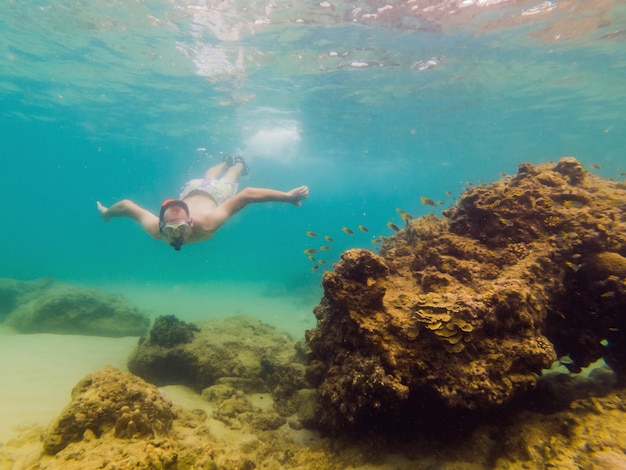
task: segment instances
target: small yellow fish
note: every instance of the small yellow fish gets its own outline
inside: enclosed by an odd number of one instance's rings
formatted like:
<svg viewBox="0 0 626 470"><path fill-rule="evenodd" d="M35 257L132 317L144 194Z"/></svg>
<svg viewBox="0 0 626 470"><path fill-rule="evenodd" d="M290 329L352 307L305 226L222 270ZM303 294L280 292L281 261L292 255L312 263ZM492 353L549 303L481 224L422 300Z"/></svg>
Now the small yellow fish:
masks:
<svg viewBox="0 0 626 470"><path fill-rule="evenodd" d="M327 235L326 236L325 234L324 239L327 241L332 243L334 241L333 238Z"/></svg>
<svg viewBox="0 0 626 470"><path fill-rule="evenodd" d="M364 232L369 232L369 229L362 225L358 225L358 229Z"/></svg>
<svg viewBox="0 0 626 470"><path fill-rule="evenodd" d="M381 243L382 241L381 239L377 238L376 239L372 239L371 242L371 243L376 244Z"/></svg>
<svg viewBox="0 0 626 470"><path fill-rule="evenodd" d="M507 227L514 225L514 223L508 219L504 218L505 217L500 217L499 220L499 222L503 225Z"/></svg>
<svg viewBox="0 0 626 470"><path fill-rule="evenodd" d="M342 230L345 233L351 235L355 234L354 233L350 228L346 227L342 227L341 231Z"/></svg>
<svg viewBox="0 0 626 470"><path fill-rule="evenodd" d="M315 271L319 269L320 266L319 265L315 265L311 267L311 271Z"/></svg>
<svg viewBox="0 0 626 470"><path fill-rule="evenodd" d="M322 259L317 261L319 262L317 263L324 265L322 264L326 264L326 261Z"/></svg>
<svg viewBox="0 0 626 470"><path fill-rule="evenodd" d="M444 193L448 196L451 196L452 194L452 192L448 190L449 191L447 191Z"/></svg>
<svg viewBox="0 0 626 470"><path fill-rule="evenodd" d="M308 259L313 262L317 261L316 260L316 258L314 256L310 255L309 257L308 255Z"/></svg>
<svg viewBox="0 0 626 470"><path fill-rule="evenodd" d="M431 199L426 197L420 197L421 201L423 204L431 206L436 207L436 203Z"/></svg>
<svg viewBox="0 0 626 470"><path fill-rule="evenodd" d="M407 222L414 219L414 218L412 215L401 209L397 208L396 211L399 212L403 221Z"/></svg>
<svg viewBox="0 0 626 470"><path fill-rule="evenodd" d="M400 230L400 228L395 224L391 222L388 222L387 225L388 227L397 232L401 231Z"/></svg>
<svg viewBox="0 0 626 470"><path fill-rule="evenodd" d="M593 163L589 165L591 166L590 167L594 169L602 169L602 165L597 164Z"/></svg>
<svg viewBox="0 0 626 470"><path fill-rule="evenodd" d="M407 223L415 218L414 217L414 216L405 212L401 214L402 219Z"/></svg>
<svg viewBox="0 0 626 470"><path fill-rule="evenodd" d="M319 236L315 233L311 231L307 231L306 234L306 236L311 237L316 237Z"/></svg>
<svg viewBox="0 0 626 470"><path fill-rule="evenodd" d="M566 200L563 202L563 206L567 208L578 208L582 206L583 205L580 201L570 200Z"/></svg>
<svg viewBox="0 0 626 470"><path fill-rule="evenodd" d="M570 261L566 261L565 264L571 269L575 272L576 272L580 269L582 265L581 264L577 264Z"/></svg>
<svg viewBox="0 0 626 470"><path fill-rule="evenodd" d="M327 251L331 250L331 247L329 246L321 246L320 249L322 251Z"/></svg>
<svg viewBox="0 0 626 470"><path fill-rule="evenodd" d="M316 254L317 252L317 250L315 249L306 249L302 252L304 252L304 254L313 255L311 254Z"/></svg>

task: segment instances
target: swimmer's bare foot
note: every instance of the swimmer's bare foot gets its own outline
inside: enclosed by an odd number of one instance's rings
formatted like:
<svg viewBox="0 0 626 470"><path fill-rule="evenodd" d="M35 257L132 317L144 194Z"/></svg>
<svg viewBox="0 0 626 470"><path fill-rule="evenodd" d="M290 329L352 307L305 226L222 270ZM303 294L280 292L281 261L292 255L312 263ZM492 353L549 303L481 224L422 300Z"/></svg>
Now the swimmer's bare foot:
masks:
<svg viewBox="0 0 626 470"><path fill-rule="evenodd" d="M108 208L102 205L100 201L97 201L97 207L101 217L107 222L110 218L111 217L107 215L108 209Z"/></svg>
<svg viewBox="0 0 626 470"><path fill-rule="evenodd" d="M225 155L223 158L223 162L229 169L232 165L233 167L234 162L233 157L229 155Z"/></svg>
<svg viewBox="0 0 626 470"><path fill-rule="evenodd" d="M240 164L242 168L241 171L240 176L245 176L249 175L250 170L248 166L243 157L239 156L234 157L234 161L233 165Z"/></svg>
<svg viewBox="0 0 626 470"><path fill-rule="evenodd" d="M299 207L301 206L301 201L307 198L309 193L309 190L307 186L301 186L291 190L287 192L288 196L288 202Z"/></svg>

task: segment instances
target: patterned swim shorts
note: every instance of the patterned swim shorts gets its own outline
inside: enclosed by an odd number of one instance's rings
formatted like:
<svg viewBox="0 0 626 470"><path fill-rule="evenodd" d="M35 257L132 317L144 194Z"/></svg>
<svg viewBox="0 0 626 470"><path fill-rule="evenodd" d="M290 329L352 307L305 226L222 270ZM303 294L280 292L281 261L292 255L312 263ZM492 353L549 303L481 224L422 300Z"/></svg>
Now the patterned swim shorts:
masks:
<svg viewBox="0 0 626 470"><path fill-rule="evenodd" d="M210 179L194 179L187 182L183 187L180 194L179 199L183 200L194 193L201 192L208 194L215 201L218 206L234 195L235 195L238 189L238 182L230 179Z"/></svg>

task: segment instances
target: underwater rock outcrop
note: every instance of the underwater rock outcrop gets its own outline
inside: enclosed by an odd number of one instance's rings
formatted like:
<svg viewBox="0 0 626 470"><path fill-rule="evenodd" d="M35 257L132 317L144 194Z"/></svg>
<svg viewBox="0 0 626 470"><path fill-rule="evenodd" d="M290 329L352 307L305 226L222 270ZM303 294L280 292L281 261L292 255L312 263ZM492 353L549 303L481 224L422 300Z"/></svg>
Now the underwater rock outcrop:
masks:
<svg viewBox="0 0 626 470"><path fill-rule="evenodd" d="M577 370L602 357L623 377L626 370L626 204L626 185L589 174L575 158L563 157L557 164L521 164L516 175L466 190L455 205L438 218L432 215L410 221L404 229L384 241L379 256L367 250L350 249L323 279L324 297L315 310L317 328L306 332L312 355L307 377L319 388L319 403L315 414L317 425L330 430L404 424L426 419L438 420L439 413L495 410L535 387L538 375L559 357L569 355L573 362L570 369Z"/></svg>
<svg viewBox="0 0 626 470"><path fill-rule="evenodd" d="M626 463L623 444L626 440L626 389L616 388L606 395L608 370L577 384L563 374L564 380L543 377L540 381L558 396L569 395L573 400L552 412L521 411L503 420L481 424L461 439L438 439L406 436L402 439L390 439L381 433L364 439L322 436L312 431L285 424L276 414L257 409L249 396L215 385L204 401L184 395L185 408L170 404L154 394L153 386L134 376L108 368L89 375L77 385L71 403L46 433L39 428L24 427L17 437L0 445L0 468L13 469L81 470L94 468L128 470L134 469L179 470L215 469L236 470L257 468L315 469L377 468L418 469L433 468L517 470L521 468L604 469L623 469ZM151 423L155 432L136 433L122 432L133 428L128 410L151 410L158 403L158 412L140 411L140 415L157 420ZM42 453L42 439L46 443L60 434L74 437L63 449L51 454ZM56 450L47 446L48 452Z"/></svg>
<svg viewBox="0 0 626 470"><path fill-rule="evenodd" d="M293 412L290 398L297 390L308 387L304 376L305 366L296 360L298 353L291 338L285 333L251 318L239 316L230 318L196 322L189 324L172 320L156 322L148 338L142 340L129 359L128 367L131 372L158 386L177 384L187 385L199 392L216 384L227 385L246 392L271 392L277 407L287 413ZM157 338L169 338L181 331L189 332L185 340L164 345ZM168 333L168 325L174 332Z"/></svg>
<svg viewBox="0 0 626 470"><path fill-rule="evenodd" d="M163 397L156 387L129 373L120 371L109 366L86 376L74 387L70 403L39 438L37 434L29 439L43 445L44 454L32 454L25 459L25 452L17 446L0 447L0 467L5 468L36 468L78 470L89 468L143 469L168 470L200 468L218 468L218 463L226 460L220 445L210 438L204 424L206 413L187 411L173 405ZM11 453L12 447L17 447L17 452Z"/></svg>
<svg viewBox="0 0 626 470"><path fill-rule="evenodd" d="M194 333L201 330L197 326L180 320L173 315L157 317L150 331L148 340L150 344L158 346L171 347L180 344L188 343L192 341Z"/></svg>
<svg viewBox="0 0 626 470"><path fill-rule="evenodd" d="M50 427L43 440L44 449L47 454L53 455L64 449L68 444L86 439L98 438L104 434L111 433L117 438L126 439L142 439L153 438L165 435L170 428L174 415L171 404L162 398L157 388L130 374L121 372L111 367L107 367L99 371L88 375L77 384L72 391L72 401Z"/></svg>
<svg viewBox="0 0 626 470"><path fill-rule="evenodd" d="M33 281L20 281L9 279L0 279L0 320L20 333L39 333L72 334L114 337L140 336L146 333L150 324L149 317L121 296L94 289L82 288L57 282L51 279L41 279Z"/></svg>

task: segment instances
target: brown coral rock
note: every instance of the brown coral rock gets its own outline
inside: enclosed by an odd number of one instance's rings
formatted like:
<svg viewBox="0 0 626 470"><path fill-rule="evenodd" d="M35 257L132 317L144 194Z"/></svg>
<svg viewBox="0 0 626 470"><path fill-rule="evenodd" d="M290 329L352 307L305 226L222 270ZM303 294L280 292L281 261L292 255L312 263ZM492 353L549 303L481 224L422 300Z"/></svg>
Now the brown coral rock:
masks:
<svg viewBox="0 0 626 470"><path fill-rule="evenodd" d="M391 426L424 417L436 419L440 411L494 410L535 386L538 375L559 356L570 354L579 368L603 356L615 364L626 363L626 318L619 313L626 310L626 192L621 185L586 172L577 160L568 156L556 163L520 165L518 175L467 190L455 206L445 211L443 220L432 215L411 221L406 228L384 242L379 257L366 250L348 250L332 272L323 276L324 297L315 312L319 325L307 334L313 354L307 377L318 387L320 398L316 417L318 425L332 430L382 424ZM602 346L606 337L610 346Z"/></svg>
<svg viewBox="0 0 626 470"><path fill-rule="evenodd" d="M70 443L88 439L92 436L99 437L104 433L113 432L117 438L150 438L167 433L174 416L170 403L162 398L157 388L130 374L121 372L111 367L107 367L99 371L88 375L76 385L72 391L72 401L52 425L43 440L45 453L56 454Z"/></svg>

